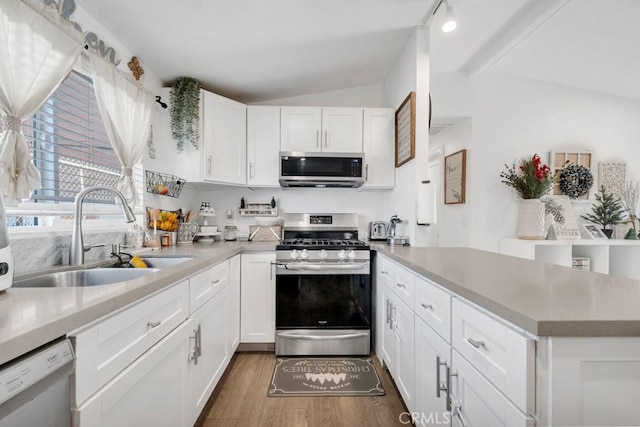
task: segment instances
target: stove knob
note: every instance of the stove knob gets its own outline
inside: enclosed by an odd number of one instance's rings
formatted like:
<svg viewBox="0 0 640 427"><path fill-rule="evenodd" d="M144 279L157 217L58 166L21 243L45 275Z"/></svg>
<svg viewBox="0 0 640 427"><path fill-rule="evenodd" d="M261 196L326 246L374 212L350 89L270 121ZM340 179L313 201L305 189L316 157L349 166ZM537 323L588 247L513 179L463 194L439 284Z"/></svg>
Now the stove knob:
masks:
<svg viewBox="0 0 640 427"><path fill-rule="evenodd" d="M303 249L300 254L300 258L303 260L307 260L309 258L309 254L307 249Z"/></svg>
<svg viewBox="0 0 640 427"><path fill-rule="evenodd" d="M347 254L346 254L345 250L340 250L340 252L338 254L338 258L341 260L345 260L347 258Z"/></svg>
<svg viewBox="0 0 640 427"><path fill-rule="evenodd" d="M326 260L328 256L327 251L325 249L321 249L319 255L320 259L322 260Z"/></svg>
<svg viewBox="0 0 640 427"><path fill-rule="evenodd" d="M296 249L293 249L290 253L290 258L294 260L296 260L298 259L300 255Z"/></svg>
<svg viewBox="0 0 640 427"><path fill-rule="evenodd" d="M348 257L351 261L355 260L356 256L356 254L354 250L352 248L348 253Z"/></svg>

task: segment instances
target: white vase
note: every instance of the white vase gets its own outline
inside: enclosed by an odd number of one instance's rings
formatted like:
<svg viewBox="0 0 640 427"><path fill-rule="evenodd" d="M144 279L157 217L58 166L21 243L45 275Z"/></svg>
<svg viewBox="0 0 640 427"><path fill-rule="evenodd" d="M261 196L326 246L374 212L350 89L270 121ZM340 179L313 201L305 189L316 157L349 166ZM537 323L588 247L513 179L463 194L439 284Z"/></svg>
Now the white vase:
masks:
<svg viewBox="0 0 640 427"><path fill-rule="evenodd" d="M518 215L517 236L520 239L535 240L543 240L545 237L545 205L538 199L523 199L519 205Z"/></svg>

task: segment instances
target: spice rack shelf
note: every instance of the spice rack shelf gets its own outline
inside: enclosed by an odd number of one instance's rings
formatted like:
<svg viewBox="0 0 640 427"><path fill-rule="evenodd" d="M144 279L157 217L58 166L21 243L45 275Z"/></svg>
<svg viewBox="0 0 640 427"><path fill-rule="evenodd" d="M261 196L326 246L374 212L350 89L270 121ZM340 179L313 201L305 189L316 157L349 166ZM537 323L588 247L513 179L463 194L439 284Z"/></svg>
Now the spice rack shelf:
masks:
<svg viewBox="0 0 640 427"><path fill-rule="evenodd" d="M146 170L146 190L148 193L157 194L170 197L178 198L186 182L187 181L177 176Z"/></svg>
<svg viewBox="0 0 640 427"><path fill-rule="evenodd" d="M272 208L270 204L268 203L263 204L259 203L249 203L246 208L238 208L238 215L243 216L254 216L277 217L278 215L278 208Z"/></svg>

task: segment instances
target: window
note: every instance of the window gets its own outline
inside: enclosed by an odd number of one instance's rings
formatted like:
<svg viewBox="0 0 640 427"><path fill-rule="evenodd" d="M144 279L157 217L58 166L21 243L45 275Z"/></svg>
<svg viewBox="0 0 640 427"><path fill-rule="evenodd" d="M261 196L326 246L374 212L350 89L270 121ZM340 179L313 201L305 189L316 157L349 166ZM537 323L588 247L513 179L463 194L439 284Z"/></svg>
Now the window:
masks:
<svg viewBox="0 0 640 427"><path fill-rule="evenodd" d="M51 218L44 222L44 216L37 212L57 208L51 204L72 204L77 193L87 187L97 185L115 187L121 172L120 163L110 144L98 107L91 78L73 70L50 98L32 118L23 123L23 131L32 151L34 163L40 172L42 188L33 191L31 198L21 205L20 214L13 215L9 209L8 226L39 225L50 225ZM88 195L84 202L106 207L114 204L113 194L96 192ZM142 167L140 163L134 170L134 178L139 194L142 194ZM111 215L98 215L95 219L110 219ZM25 210L34 210L34 215L25 214Z"/></svg>

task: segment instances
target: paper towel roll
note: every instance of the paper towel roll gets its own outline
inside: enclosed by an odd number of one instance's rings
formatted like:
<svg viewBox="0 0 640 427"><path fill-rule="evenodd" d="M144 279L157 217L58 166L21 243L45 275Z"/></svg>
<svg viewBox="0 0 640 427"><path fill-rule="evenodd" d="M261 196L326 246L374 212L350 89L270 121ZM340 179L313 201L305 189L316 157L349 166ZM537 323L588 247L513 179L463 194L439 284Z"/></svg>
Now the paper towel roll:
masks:
<svg viewBox="0 0 640 427"><path fill-rule="evenodd" d="M427 225L436 223L437 221L436 191L435 184L428 181L423 181L418 185L417 204L417 212L416 216L418 225Z"/></svg>

